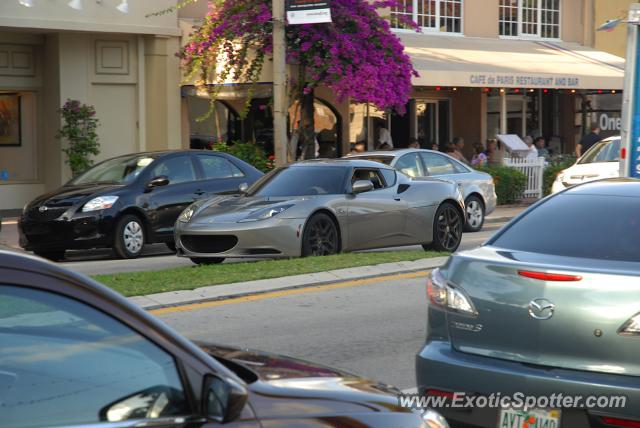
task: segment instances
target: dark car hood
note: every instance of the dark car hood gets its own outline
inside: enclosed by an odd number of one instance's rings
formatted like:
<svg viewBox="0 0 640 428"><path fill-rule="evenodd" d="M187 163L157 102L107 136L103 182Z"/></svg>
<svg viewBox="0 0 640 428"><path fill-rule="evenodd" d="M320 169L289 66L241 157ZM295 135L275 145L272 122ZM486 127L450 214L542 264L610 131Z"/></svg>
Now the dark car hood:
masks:
<svg viewBox="0 0 640 428"><path fill-rule="evenodd" d="M253 372L255 379L245 378L250 391L258 397L258 403L253 402L256 411L260 417L282 417L284 413L291 415L328 411L333 412L338 411L343 413L360 412L408 412L398 406L397 394L401 391L391 386L359 377L350 373L322 365L293 358L264 352L199 342L200 347L233 370L233 363ZM296 405L286 406L273 403L284 400L296 400Z"/></svg>
<svg viewBox="0 0 640 428"><path fill-rule="evenodd" d="M50 207L71 207L86 202L92 197L103 195L117 191L123 187L123 185L103 184L93 184L89 185L69 185L61 187L53 191L38 197L29 204L29 207L33 207L43 205Z"/></svg>

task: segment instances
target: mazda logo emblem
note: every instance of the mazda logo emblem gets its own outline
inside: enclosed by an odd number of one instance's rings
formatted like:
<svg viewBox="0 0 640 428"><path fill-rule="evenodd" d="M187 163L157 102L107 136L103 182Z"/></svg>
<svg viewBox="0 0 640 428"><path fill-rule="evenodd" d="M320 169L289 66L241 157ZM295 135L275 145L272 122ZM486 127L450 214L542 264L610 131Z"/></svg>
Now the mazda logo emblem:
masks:
<svg viewBox="0 0 640 428"><path fill-rule="evenodd" d="M529 303L528 307L529 313L534 319L543 320L549 319L553 316L555 309L555 305L549 301L545 299L535 299Z"/></svg>
<svg viewBox="0 0 640 428"><path fill-rule="evenodd" d="M48 209L48 207L46 206L41 206L40 208L39 206L39 211L42 212L46 212Z"/></svg>

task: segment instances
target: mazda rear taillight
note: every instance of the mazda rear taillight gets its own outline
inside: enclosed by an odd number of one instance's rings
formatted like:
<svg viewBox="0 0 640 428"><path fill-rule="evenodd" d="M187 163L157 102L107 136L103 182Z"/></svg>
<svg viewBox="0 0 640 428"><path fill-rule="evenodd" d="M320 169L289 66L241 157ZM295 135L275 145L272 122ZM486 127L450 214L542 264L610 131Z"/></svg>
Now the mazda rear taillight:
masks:
<svg viewBox="0 0 640 428"><path fill-rule="evenodd" d="M550 273L535 271L529 271L519 270L518 275L529 278L546 281L557 281L562 282L579 281L583 278L581 276L573 275L562 274Z"/></svg>
<svg viewBox="0 0 640 428"><path fill-rule="evenodd" d="M429 276L427 280L427 293L430 303L434 306L453 311L475 316L477 312L471 302L462 289L455 287L448 283L442 274L439 269L434 269Z"/></svg>
<svg viewBox="0 0 640 428"><path fill-rule="evenodd" d="M607 425L612 426L618 427L633 428L640 428L640 421L631 420L612 417L601 417L602 422Z"/></svg>

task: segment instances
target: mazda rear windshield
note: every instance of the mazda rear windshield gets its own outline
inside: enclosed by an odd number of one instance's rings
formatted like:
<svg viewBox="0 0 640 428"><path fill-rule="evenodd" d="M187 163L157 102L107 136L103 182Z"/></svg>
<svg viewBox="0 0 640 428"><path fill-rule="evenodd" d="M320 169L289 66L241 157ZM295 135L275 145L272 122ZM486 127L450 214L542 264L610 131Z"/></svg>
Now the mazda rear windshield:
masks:
<svg viewBox="0 0 640 428"><path fill-rule="evenodd" d="M636 262L640 261L640 199L632 197L604 195L572 194L568 192L546 201L531 211L487 244L506 249L550 255L594 259Z"/></svg>
<svg viewBox="0 0 640 428"><path fill-rule="evenodd" d="M306 166L308 167L291 167L279 169L269 174L258 181L248 192L248 196L277 197L289 197L336 194L344 194L346 186L346 175L350 169L338 167Z"/></svg>
<svg viewBox="0 0 640 428"><path fill-rule="evenodd" d="M132 156L120 157L105 161L93 167L71 181L69 184L74 185L99 184L103 183L116 184L128 184L134 181L147 166L152 163L155 158L145 155L136 155Z"/></svg>

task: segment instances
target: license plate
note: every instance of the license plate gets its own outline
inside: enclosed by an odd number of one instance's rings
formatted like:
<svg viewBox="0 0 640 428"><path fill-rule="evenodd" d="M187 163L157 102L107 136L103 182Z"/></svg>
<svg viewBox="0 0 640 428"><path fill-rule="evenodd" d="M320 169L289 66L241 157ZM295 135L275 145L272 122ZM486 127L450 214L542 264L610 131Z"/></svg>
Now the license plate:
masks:
<svg viewBox="0 0 640 428"><path fill-rule="evenodd" d="M531 409L526 411L513 409L505 409L501 410L498 422L498 428L560 428L560 422L561 412L558 410Z"/></svg>

